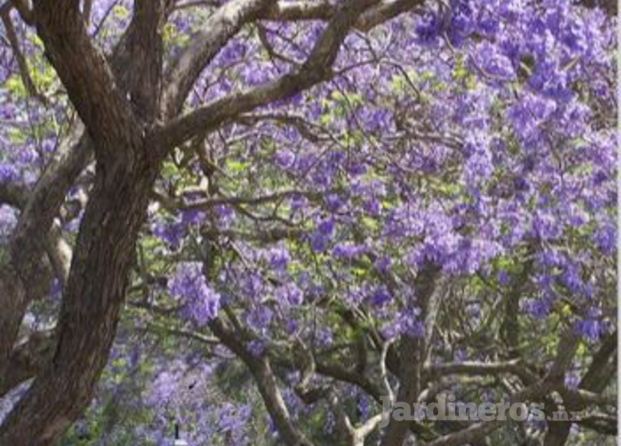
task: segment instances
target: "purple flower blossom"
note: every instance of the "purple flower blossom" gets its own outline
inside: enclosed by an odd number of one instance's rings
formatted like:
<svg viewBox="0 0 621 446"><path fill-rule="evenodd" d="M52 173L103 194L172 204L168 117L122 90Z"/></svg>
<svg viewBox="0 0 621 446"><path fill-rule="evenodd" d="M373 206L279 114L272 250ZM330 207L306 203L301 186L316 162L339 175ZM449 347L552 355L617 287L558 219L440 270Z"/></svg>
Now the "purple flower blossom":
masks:
<svg viewBox="0 0 621 446"><path fill-rule="evenodd" d="M276 297L278 301L287 305L299 305L303 303L304 297L303 291L293 282L290 282L286 284L281 286L276 289Z"/></svg>
<svg viewBox="0 0 621 446"><path fill-rule="evenodd" d="M329 211L332 212L337 212L344 204L344 202L339 195L335 193L330 193L326 198L326 205Z"/></svg>
<svg viewBox="0 0 621 446"><path fill-rule="evenodd" d="M242 287L244 294L253 299L259 298L264 291L265 286L261 275L257 273L250 273L243 281Z"/></svg>
<svg viewBox="0 0 621 446"><path fill-rule="evenodd" d="M388 290L384 287L378 287L373 293L371 297L371 303L375 306L381 307L392 300L392 296Z"/></svg>
<svg viewBox="0 0 621 446"><path fill-rule="evenodd" d="M250 311L246 319L247 323L253 328L260 331L268 328L272 320L273 316L273 311L268 307L262 305Z"/></svg>
<svg viewBox="0 0 621 446"><path fill-rule="evenodd" d="M331 345L333 343L334 337L332 331L328 328L322 327L317 330L316 334L316 338L317 344L324 347L327 346Z"/></svg>
<svg viewBox="0 0 621 446"><path fill-rule="evenodd" d="M536 235L543 240L551 240L560 237L561 233L561 228L558 220L554 216L547 213L541 213L534 218L533 224L533 228Z"/></svg>
<svg viewBox="0 0 621 446"><path fill-rule="evenodd" d="M420 320L420 309L417 307L411 307L398 313L396 318L387 324L382 329L382 334L388 339L392 339L403 334L413 337L423 337L425 330L423 321Z"/></svg>
<svg viewBox="0 0 621 446"><path fill-rule="evenodd" d="M235 444L247 444L246 431L253 411L249 405L245 405L235 406L230 403L226 403L218 409L219 416L218 423L219 430L230 435L231 442Z"/></svg>
<svg viewBox="0 0 621 446"><path fill-rule="evenodd" d="M294 319L290 319L286 321L286 326L285 328L287 333L291 335L292 334L293 334L298 330L299 326L298 322Z"/></svg>
<svg viewBox="0 0 621 446"><path fill-rule="evenodd" d="M218 312L220 304L220 295L208 286L206 279L202 271L202 265L198 262L187 262L179 264L172 279L168 285L168 289L172 297L182 300L184 303L183 311L184 316L199 325L204 325L216 316Z"/></svg>
<svg viewBox="0 0 621 446"><path fill-rule="evenodd" d="M251 355L257 358L261 357L264 354L266 346L264 341L255 339L255 340L250 341L248 344L248 349Z"/></svg>
<svg viewBox="0 0 621 446"><path fill-rule="evenodd" d="M359 176L364 174L367 170L367 168L365 164L361 162L352 162L352 163L347 164L346 169L349 174L353 176Z"/></svg>
<svg viewBox="0 0 621 446"><path fill-rule="evenodd" d="M287 249L281 246L270 249L268 256L270 266L276 270L282 271L286 270L287 266L291 259L290 255Z"/></svg>
<svg viewBox="0 0 621 446"><path fill-rule="evenodd" d="M509 285L510 281L510 277L506 270L500 270L498 274L498 281L500 285L505 286Z"/></svg>
<svg viewBox="0 0 621 446"><path fill-rule="evenodd" d="M16 181L19 177L19 174L15 166L10 164L4 163L0 163L0 183Z"/></svg>
<svg viewBox="0 0 621 446"><path fill-rule="evenodd" d="M184 236L185 236L185 225L180 222L159 222L154 224L152 230L154 235L167 243L172 250L177 250L180 246Z"/></svg>
<svg viewBox="0 0 621 446"><path fill-rule="evenodd" d="M288 150L280 150L275 154L274 158L276 162L281 168L286 169L292 167L295 161L295 154Z"/></svg>
<svg viewBox="0 0 621 446"><path fill-rule="evenodd" d="M427 12L422 17L416 27L416 34L422 43L430 44L435 43L437 39L441 34L443 32L444 22L443 18L434 12Z"/></svg>
<svg viewBox="0 0 621 446"><path fill-rule="evenodd" d="M328 237L320 232L314 232L310 238L310 243L313 251L318 252L323 252L327 249L329 241Z"/></svg>
<svg viewBox="0 0 621 446"><path fill-rule="evenodd" d="M381 213L381 208L382 206L378 199L372 198L363 202L363 207L367 213L368 213L373 216L379 216Z"/></svg>
<svg viewBox="0 0 621 446"><path fill-rule="evenodd" d="M548 316L551 310L551 303L548 299L540 298L532 298L523 301L522 306L524 311L529 314L536 319L542 319Z"/></svg>
<svg viewBox="0 0 621 446"><path fill-rule="evenodd" d="M199 224L204 221L205 217L205 213L201 211L197 210L189 210L182 212L181 224L186 227L190 225L194 225Z"/></svg>
<svg viewBox="0 0 621 446"><path fill-rule="evenodd" d="M608 255L612 255L615 251L617 245L616 228L613 224L605 224L596 230L593 237L595 242L597 246L604 254Z"/></svg>
<svg viewBox="0 0 621 446"><path fill-rule="evenodd" d="M383 257L379 257L374 263L374 266L377 271L383 274L387 274L390 270L392 266L392 261L389 257L385 256L381 256Z"/></svg>
<svg viewBox="0 0 621 446"><path fill-rule="evenodd" d="M565 386L571 389L577 389L579 385L580 381L580 376L577 374L568 372L565 377Z"/></svg>
<svg viewBox="0 0 621 446"><path fill-rule="evenodd" d="M588 318L577 321L575 324L575 328L580 335L590 342L597 342L604 331L604 326L601 321L595 318Z"/></svg>
<svg viewBox="0 0 621 446"><path fill-rule="evenodd" d="M325 236L329 236L333 233L335 225L334 219L330 218L328 218L321 221L320 222L317 226L319 233Z"/></svg>
<svg viewBox="0 0 621 446"><path fill-rule="evenodd" d="M483 71L483 78L489 81L508 81L515 78L515 74L511 60L499 52L497 47L488 42L483 42L477 47L477 51L474 57L474 63L479 69Z"/></svg>
<svg viewBox="0 0 621 446"><path fill-rule="evenodd" d="M346 260L352 260L362 255L367 251L367 247L364 245L359 245L348 243L339 243L333 248L332 253L334 257L339 259Z"/></svg>

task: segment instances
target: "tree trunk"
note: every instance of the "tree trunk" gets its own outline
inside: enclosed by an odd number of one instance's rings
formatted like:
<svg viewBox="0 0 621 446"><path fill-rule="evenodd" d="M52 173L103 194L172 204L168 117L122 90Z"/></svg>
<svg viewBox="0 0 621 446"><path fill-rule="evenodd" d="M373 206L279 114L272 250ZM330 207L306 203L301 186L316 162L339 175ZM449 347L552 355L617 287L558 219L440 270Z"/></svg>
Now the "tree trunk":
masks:
<svg viewBox="0 0 621 446"><path fill-rule="evenodd" d="M145 152L129 147L117 162L106 168L99 167L80 230L65 293L58 326L59 340L53 359L5 422L0 433L0 444L32 446L53 444L88 405L93 395L96 383L105 365L115 333L118 317L128 282L129 272L133 259L138 232L144 220L150 191L157 172L147 160L131 155Z"/></svg>

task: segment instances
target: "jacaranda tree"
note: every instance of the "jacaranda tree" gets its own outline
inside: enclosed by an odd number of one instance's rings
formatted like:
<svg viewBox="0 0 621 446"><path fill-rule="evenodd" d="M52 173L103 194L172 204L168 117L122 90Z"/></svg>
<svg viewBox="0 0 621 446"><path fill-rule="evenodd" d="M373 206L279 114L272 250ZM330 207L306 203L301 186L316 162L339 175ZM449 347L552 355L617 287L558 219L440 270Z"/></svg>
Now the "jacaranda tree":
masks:
<svg viewBox="0 0 621 446"><path fill-rule="evenodd" d="M572 445L614 444L616 432L616 87L615 1L514 0L5 0L0 6L0 230L0 446L169 444L175 423L190 444L217 445ZM525 403L539 407L545 418L457 420L409 419L396 413L405 406L449 396L459 402ZM561 421L545 420L560 410L580 415Z"/></svg>

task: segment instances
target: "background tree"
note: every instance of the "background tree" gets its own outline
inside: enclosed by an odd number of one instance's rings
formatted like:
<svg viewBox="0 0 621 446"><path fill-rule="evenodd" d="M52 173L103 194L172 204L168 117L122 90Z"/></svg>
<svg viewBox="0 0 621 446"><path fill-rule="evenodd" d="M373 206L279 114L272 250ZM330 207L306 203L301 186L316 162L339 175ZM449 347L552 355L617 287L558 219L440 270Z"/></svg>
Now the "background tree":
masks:
<svg viewBox="0 0 621 446"><path fill-rule="evenodd" d="M2 4L0 186L3 243L0 276L0 387L4 408L0 445L161 443L175 420L197 444L429 444L613 444L616 432L615 165L616 122L615 12L611 2L359 0L328 1L14 0ZM382 402L424 402L449 393L464 402L506 401L539 404L547 416L561 409L581 412L575 421L391 421L382 427L392 408Z"/></svg>

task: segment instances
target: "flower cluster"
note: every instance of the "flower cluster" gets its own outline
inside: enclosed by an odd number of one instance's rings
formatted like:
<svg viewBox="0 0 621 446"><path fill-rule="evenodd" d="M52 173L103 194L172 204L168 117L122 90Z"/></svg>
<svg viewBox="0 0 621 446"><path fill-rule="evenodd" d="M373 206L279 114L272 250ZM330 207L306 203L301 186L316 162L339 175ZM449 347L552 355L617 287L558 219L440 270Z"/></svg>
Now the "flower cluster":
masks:
<svg viewBox="0 0 621 446"><path fill-rule="evenodd" d="M188 262L178 264L174 275L168 285L168 290L172 297L180 300L183 304L183 316L199 325L204 325L212 319L217 316L220 305L220 294L215 291L209 286L203 273L201 263L197 262Z"/></svg>

